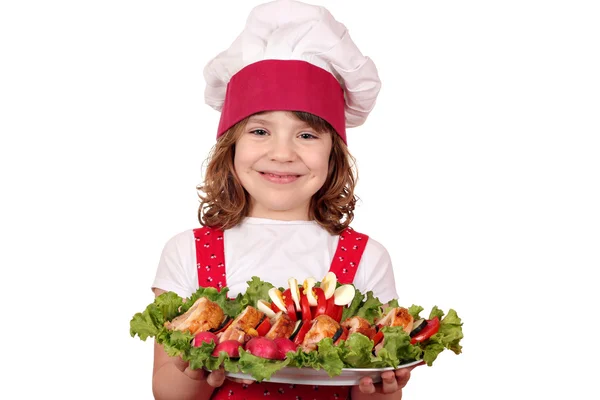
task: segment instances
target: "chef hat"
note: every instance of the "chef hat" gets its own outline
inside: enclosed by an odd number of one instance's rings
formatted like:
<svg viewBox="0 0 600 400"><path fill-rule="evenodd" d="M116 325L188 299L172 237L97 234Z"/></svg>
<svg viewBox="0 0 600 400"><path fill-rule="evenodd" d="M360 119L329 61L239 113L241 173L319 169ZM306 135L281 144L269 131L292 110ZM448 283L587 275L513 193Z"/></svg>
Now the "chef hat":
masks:
<svg viewBox="0 0 600 400"><path fill-rule="evenodd" d="M314 114L329 122L346 143L346 128L362 125L375 104L381 85L376 68L372 60L362 54L351 39L345 26L334 19L327 9L293 0L277 0L254 7L247 19L245 28L228 49L219 54L205 66L204 75L206 80L205 99L207 104L221 112L217 138L238 122L257 112L275 110L302 111Z"/></svg>

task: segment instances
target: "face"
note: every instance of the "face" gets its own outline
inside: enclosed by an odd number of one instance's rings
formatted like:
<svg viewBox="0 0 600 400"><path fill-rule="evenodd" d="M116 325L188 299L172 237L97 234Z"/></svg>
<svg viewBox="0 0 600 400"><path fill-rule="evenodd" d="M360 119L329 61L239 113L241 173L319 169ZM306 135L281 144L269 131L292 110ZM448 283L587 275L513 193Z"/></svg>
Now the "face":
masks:
<svg viewBox="0 0 600 400"><path fill-rule="evenodd" d="M332 138L329 132L317 132L306 123L296 118L292 113L283 111L273 111L254 115L249 120L237 143L234 161L235 171L243 186L251 196L250 216L255 217L285 220L307 220L311 197L323 186L327 177L329 158L332 147Z"/></svg>

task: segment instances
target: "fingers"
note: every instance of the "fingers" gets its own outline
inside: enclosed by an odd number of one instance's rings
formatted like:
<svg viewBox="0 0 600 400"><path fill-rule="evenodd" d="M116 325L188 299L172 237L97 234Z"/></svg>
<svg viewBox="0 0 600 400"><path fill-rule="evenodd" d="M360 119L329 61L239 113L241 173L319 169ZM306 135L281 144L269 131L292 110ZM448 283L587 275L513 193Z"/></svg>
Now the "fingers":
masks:
<svg viewBox="0 0 600 400"><path fill-rule="evenodd" d="M243 384L247 384L247 385L251 384L255 382L254 380L241 379L235 378L228 378L230 377L226 378L234 382Z"/></svg>
<svg viewBox="0 0 600 400"><path fill-rule="evenodd" d="M398 388L401 389L405 387L408 382L410 378L411 373L411 369L405 368L407 369L399 369L395 371L395 379L397 383Z"/></svg>
<svg viewBox="0 0 600 400"><path fill-rule="evenodd" d="M396 374L392 371L387 371L381 374L382 380L382 393L395 393L398 389L404 386L399 386L399 383L396 378Z"/></svg>
<svg viewBox="0 0 600 400"><path fill-rule="evenodd" d="M190 378L196 380L201 380L205 379L206 372L202 369L192 369L188 366L184 371L185 374Z"/></svg>
<svg viewBox="0 0 600 400"><path fill-rule="evenodd" d="M376 389L371 378L367 377L365 377L360 380L359 385L359 389L361 393L368 394L372 394L376 392Z"/></svg>
<svg viewBox="0 0 600 400"><path fill-rule="evenodd" d="M213 371L209 374L207 378L207 382L210 386L215 387L221 387L225 379L224 369L222 367L221 369Z"/></svg>

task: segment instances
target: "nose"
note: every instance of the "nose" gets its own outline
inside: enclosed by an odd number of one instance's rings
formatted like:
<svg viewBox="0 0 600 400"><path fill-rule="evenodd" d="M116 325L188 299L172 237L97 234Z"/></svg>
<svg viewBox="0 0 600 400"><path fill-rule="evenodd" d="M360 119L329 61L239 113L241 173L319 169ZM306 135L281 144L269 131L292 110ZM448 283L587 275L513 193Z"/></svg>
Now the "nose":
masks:
<svg viewBox="0 0 600 400"><path fill-rule="evenodd" d="M268 155L271 161L284 162L288 162L293 161L297 158L297 153L291 140L286 137L282 137L282 135L273 135L273 141L272 139Z"/></svg>

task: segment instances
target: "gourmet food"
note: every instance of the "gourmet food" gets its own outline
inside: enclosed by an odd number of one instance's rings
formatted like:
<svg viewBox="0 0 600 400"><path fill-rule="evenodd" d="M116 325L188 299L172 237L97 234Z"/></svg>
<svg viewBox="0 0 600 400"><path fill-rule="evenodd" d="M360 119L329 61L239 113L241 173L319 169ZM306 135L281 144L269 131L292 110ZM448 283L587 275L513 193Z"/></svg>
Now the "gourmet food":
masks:
<svg viewBox="0 0 600 400"><path fill-rule="evenodd" d="M447 314L435 306L427 318L420 317L423 307L414 305L408 308L399 306L396 299L385 306L370 292L363 294L351 284L341 285L331 271L319 282L313 278L306 278L301 285L295 278L288 279L289 288L277 288L255 276L249 281L247 291L233 299L227 297L228 289L200 288L190 298L184 299L172 292L161 294L140 313L135 314L130 323L130 335L145 340L152 336L172 356L180 356L194 368L218 369L222 364L228 372L241 372L252 375L258 381L266 379L285 366L323 369L331 376L339 375L343 368L374 368L397 367L405 363L422 360L430 366L441 351L448 349L457 354L461 353L462 322L454 310L450 309Z"/></svg>

